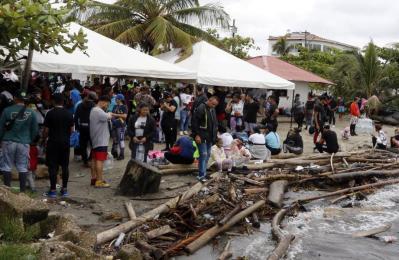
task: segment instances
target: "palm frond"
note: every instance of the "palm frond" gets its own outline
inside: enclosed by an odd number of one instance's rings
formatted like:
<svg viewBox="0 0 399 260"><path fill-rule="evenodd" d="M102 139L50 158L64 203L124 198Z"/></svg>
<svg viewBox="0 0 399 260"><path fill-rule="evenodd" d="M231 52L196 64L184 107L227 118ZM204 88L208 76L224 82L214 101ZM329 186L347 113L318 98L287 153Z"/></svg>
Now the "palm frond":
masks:
<svg viewBox="0 0 399 260"><path fill-rule="evenodd" d="M128 18L129 19L125 19L109 23L107 23L96 28L95 31L106 36L111 38L115 38L133 26L134 26L132 19Z"/></svg>
<svg viewBox="0 0 399 260"><path fill-rule="evenodd" d="M223 28L228 28L228 23L230 19L229 16L220 5L214 4L207 4L207 5L190 8L178 10L171 13L171 15L181 22L185 23L189 23L198 22L201 26L208 25L215 25L219 26Z"/></svg>
<svg viewBox="0 0 399 260"><path fill-rule="evenodd" d="M199 1L197 0L164 0L163 9L170 13L171 12L178 10L190 8L199 6Z"/></svg>
<svg viewBox="0 0 399 260"><path fill-rule="evenodd" d="M145 37L145 25L143 24L139 24L132 27L125 31L115 38L116 41L134 46L142 41Z"/></svg>

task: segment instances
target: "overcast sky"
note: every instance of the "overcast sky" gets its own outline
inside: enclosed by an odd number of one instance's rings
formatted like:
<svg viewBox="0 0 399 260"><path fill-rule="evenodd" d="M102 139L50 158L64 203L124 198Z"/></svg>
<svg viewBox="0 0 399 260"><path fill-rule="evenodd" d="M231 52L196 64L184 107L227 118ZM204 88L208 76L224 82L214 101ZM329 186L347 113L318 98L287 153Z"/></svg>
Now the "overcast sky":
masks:
<svg viewBox="0 0 399 260"><path fill-rule="evenodd" d="M202 0L200 4L211 3L220 3L230 15L232 19L236 19L236 25L238 28L238 35L253 37L261 50L251 54L265 54L267 50L267 39L269 35L277 36L285 34L287 30L296 31L308 31L319 36L357 46L362 47L372 38L377 45L383 46L393 42L399 42L399 1L395 0L379 0L377 1L365 0L279 0L275 1L269 0ZM100 0L104 2L113 2L113 0Z"/></svg>

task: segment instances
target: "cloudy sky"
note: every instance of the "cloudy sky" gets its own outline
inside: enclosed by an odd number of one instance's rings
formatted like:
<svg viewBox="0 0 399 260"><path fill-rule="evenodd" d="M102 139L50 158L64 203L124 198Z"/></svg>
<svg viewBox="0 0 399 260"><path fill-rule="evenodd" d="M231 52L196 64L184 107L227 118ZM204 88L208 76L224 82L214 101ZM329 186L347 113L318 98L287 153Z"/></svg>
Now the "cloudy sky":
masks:
<svg viewBox="0 0 399 260"><path fill-rule="evenodd" d="M270 0L202 0L201 3L220 3L230 15L232 19L236 19L239 34L245 36L249 36L255 39L256 43L261 49L261 50L251 54L261 54L266 52L267 48L267 39L269 35L277 36L285 34L287 30L296 31L308 31L322 37L342 42L360 47L363 47L371 38L378 45L382 46L394 42L399 42L399 32L398 28L399 22L399 1L395 0L380 0L376 1L364 0L281 0L274 1ZM111 2L114 0L100 0L104 2Z"/></svg>

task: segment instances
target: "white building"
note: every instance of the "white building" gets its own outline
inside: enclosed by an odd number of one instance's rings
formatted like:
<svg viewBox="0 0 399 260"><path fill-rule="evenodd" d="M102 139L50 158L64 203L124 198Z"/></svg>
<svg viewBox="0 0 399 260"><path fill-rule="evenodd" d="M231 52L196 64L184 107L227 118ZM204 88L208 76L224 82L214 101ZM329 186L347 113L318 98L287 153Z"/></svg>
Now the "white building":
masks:
<svg viewBox="0 0 399 260"><path fill-rule="evenodd" d="M249 59L248 62L265 70L280 77L295 83L295 94L300 94L300 98L301 102L305 103L307 101L307 97L311 89L309 85L310 83L319 84L326 86L326 91L328 86L335 84L328 80L318 76L310 72L284 61L276 57L268 56L260 56ZM279 108L291 108L293 100L293 91L282 90L278 90L280 98Z"/></svg>
<svg viewBox="0 0 399 260"><path fill-rule="evenodd" d="M344 51L360 50L358 47L343 43L323 38L308 32L290 32L283 36L269 36L268 41L269 46L268 47L268 56L278 56L278 54L273 51L273 47L280 38L284 37L287 43L287 47L291 46L289 53L292 54L298 54L298 46L306 47L310 49L322 51L327 52L333 50L331 49L336 49Z"/></svg>

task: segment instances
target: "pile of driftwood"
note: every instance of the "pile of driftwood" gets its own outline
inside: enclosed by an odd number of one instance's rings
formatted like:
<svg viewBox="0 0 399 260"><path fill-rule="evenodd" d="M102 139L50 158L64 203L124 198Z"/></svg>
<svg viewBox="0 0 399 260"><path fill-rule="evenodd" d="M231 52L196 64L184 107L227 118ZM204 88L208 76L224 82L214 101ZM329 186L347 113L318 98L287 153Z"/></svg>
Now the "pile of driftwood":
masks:
<svg viewBox="0 0 399 260"><path fill-rule="evenodd" d="M399 173L398 154L392 151L369 150L349 153L325 154L318 154L297 158L287 158L273 159L266 163L248 165L249 170L245 172L239 171L229 174L223 173L215 173L211 175L211 179L205 183L198 183L191 187L187 191L152 210L137 217L131 204L127 202L126 207L131 220L97 235L97 245L106 245L101 248L107 248L110 242L115 240L123 234L123 241L127 244L133 244L150 258L159 259L184 254L192 254L218 236L224 234L251 233L251 230L259 228L261 222L271 222L273 233L278 243L274 251L269 254L269 259L280 259L285 255L294 236L282 231L280 227L281 222L287 214L294 214L296 210L301 210L301 205L315 200L327 198L334 198L330 203L334 203L360 193L364 195L386 185L399 183L399 179L394 179ZM319 185L332 191L321 195L298 199L288 205L284 205L284 194L288 188L293 189L316 189ZM228 252L229 242L219 259L228 259L232 255Z"/></svg>

